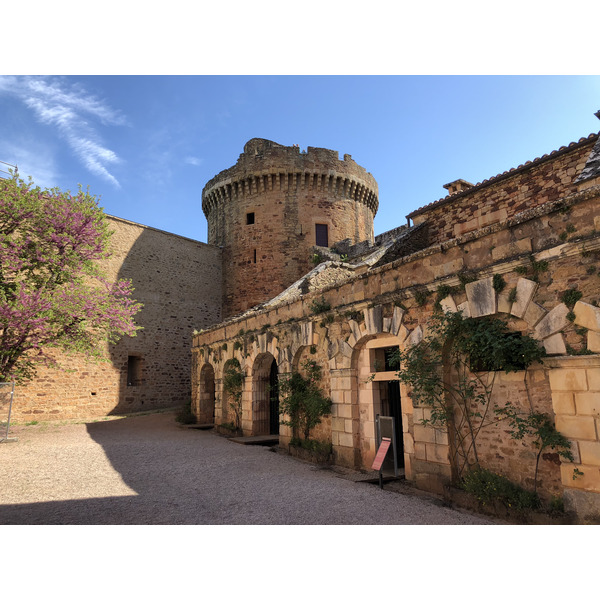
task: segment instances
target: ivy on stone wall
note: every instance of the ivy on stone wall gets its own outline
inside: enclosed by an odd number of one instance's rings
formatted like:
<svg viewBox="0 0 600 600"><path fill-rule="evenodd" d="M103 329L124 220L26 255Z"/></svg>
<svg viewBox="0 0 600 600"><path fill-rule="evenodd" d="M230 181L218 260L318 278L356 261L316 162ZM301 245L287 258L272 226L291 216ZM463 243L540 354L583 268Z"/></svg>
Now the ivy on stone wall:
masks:
<svg viewBox="0 0 600 600"><path fill-rule="evenodd" d="M410 387L410 392L414 405L428 408L428 415L421 424L449 431L451 452L450 459L454 477L458 480L467 469L480 466L477 439L482 428L497 424L503 417L510 426L515 427L516 421L492 406L492 394L497 372L526 370L531 364L542 359L546 352L533 338L511 331L505 321L490 317L474 318L464 317L461 312L435 311L428 324L428 332L421 342L398 352L396 359L400 366L398 378Z"/></svg>

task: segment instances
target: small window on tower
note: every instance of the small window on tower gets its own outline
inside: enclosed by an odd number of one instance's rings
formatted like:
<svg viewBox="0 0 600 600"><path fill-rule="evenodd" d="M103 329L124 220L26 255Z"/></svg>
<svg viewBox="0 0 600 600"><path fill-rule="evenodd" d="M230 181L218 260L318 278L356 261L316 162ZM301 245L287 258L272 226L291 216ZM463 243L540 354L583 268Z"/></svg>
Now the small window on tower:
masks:
<svg viewBox="0 0 600 600"><path fill-rule="evenodd" d="M328 226L325 224L315 224L316 245L323 247L328 247Z"/></svg>
<svg viewBox="0 0 600 600"><path fill-rule="evenodd" d="M250 225L255 223L255 213L253 212L249 212L251 213L247 213L246 217L246 221L247 225Z"/></svg>

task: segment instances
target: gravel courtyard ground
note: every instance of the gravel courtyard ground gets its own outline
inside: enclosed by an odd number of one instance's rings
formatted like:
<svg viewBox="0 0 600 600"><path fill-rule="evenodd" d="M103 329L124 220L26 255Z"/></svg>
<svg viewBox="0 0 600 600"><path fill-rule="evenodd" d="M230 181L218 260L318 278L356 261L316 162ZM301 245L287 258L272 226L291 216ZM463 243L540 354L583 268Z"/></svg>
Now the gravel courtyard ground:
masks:
<svg viewBox="0 0 600 600"><path fill-rule="evenodd" d="M10 434L19 438L18 442L0 444L0 524L317 524L493 524L498 523L484 517L446 507L438 500L428 496L398 493L401 486L387 483L388 489L381 490L375 485L353 482L338 470L317 467L263 447L238 445L209 431L179 428L172 413L158 413L84 424L15 426Z"/></svg>

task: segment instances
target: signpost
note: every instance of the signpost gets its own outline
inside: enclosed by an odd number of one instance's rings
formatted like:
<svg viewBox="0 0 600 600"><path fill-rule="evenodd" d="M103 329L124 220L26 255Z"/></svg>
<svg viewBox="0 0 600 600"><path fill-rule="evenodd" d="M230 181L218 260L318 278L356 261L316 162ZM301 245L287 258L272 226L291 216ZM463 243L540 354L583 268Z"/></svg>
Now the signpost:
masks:
<svg viewBox="0 0 600 600"><path fill-rule="evenodd" d="M372 469L379 472L379 485L382 490L383 488L383 484L382 467L385 457L390 446L392 440L389 438L382 438L382 440L377 453L374 461L372 465Z"/></svg>
<svg viewBox="0 0 600 600"><path fill-rule="evenodd" d="M393 417L387 417L376 415L376 437L378 444L378 450L374 461L371 468L379 472L379 483L381 490L383 487L383 472L386 468L390 471L393 466L394 477L398 477L397 455L395 433L395 426ZM392 456L387 456L390 446L393 448Z"/></svg>

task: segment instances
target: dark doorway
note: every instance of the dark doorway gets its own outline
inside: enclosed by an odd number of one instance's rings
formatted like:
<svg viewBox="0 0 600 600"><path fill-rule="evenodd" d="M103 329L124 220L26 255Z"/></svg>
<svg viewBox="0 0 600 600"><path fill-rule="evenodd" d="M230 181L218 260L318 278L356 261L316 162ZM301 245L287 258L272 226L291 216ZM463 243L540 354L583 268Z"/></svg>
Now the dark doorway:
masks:
<svg viewBox="0 0 600 600"><path fill-rule="evenodd" d="M271 365L269 383L269 435L279 435L279 403L278 380L278 370L276 361L274 359Z"/></svg>
<svg viewBox="0 0 600 600"><path fill-rule="evenodd" d="M400 388L399 381L393 380L394 381L381 382L381 386L380 390L381 396L381 415L394 418L395 440L397 455L398 467L403 469L404 465L403 436Z"/></svg>

